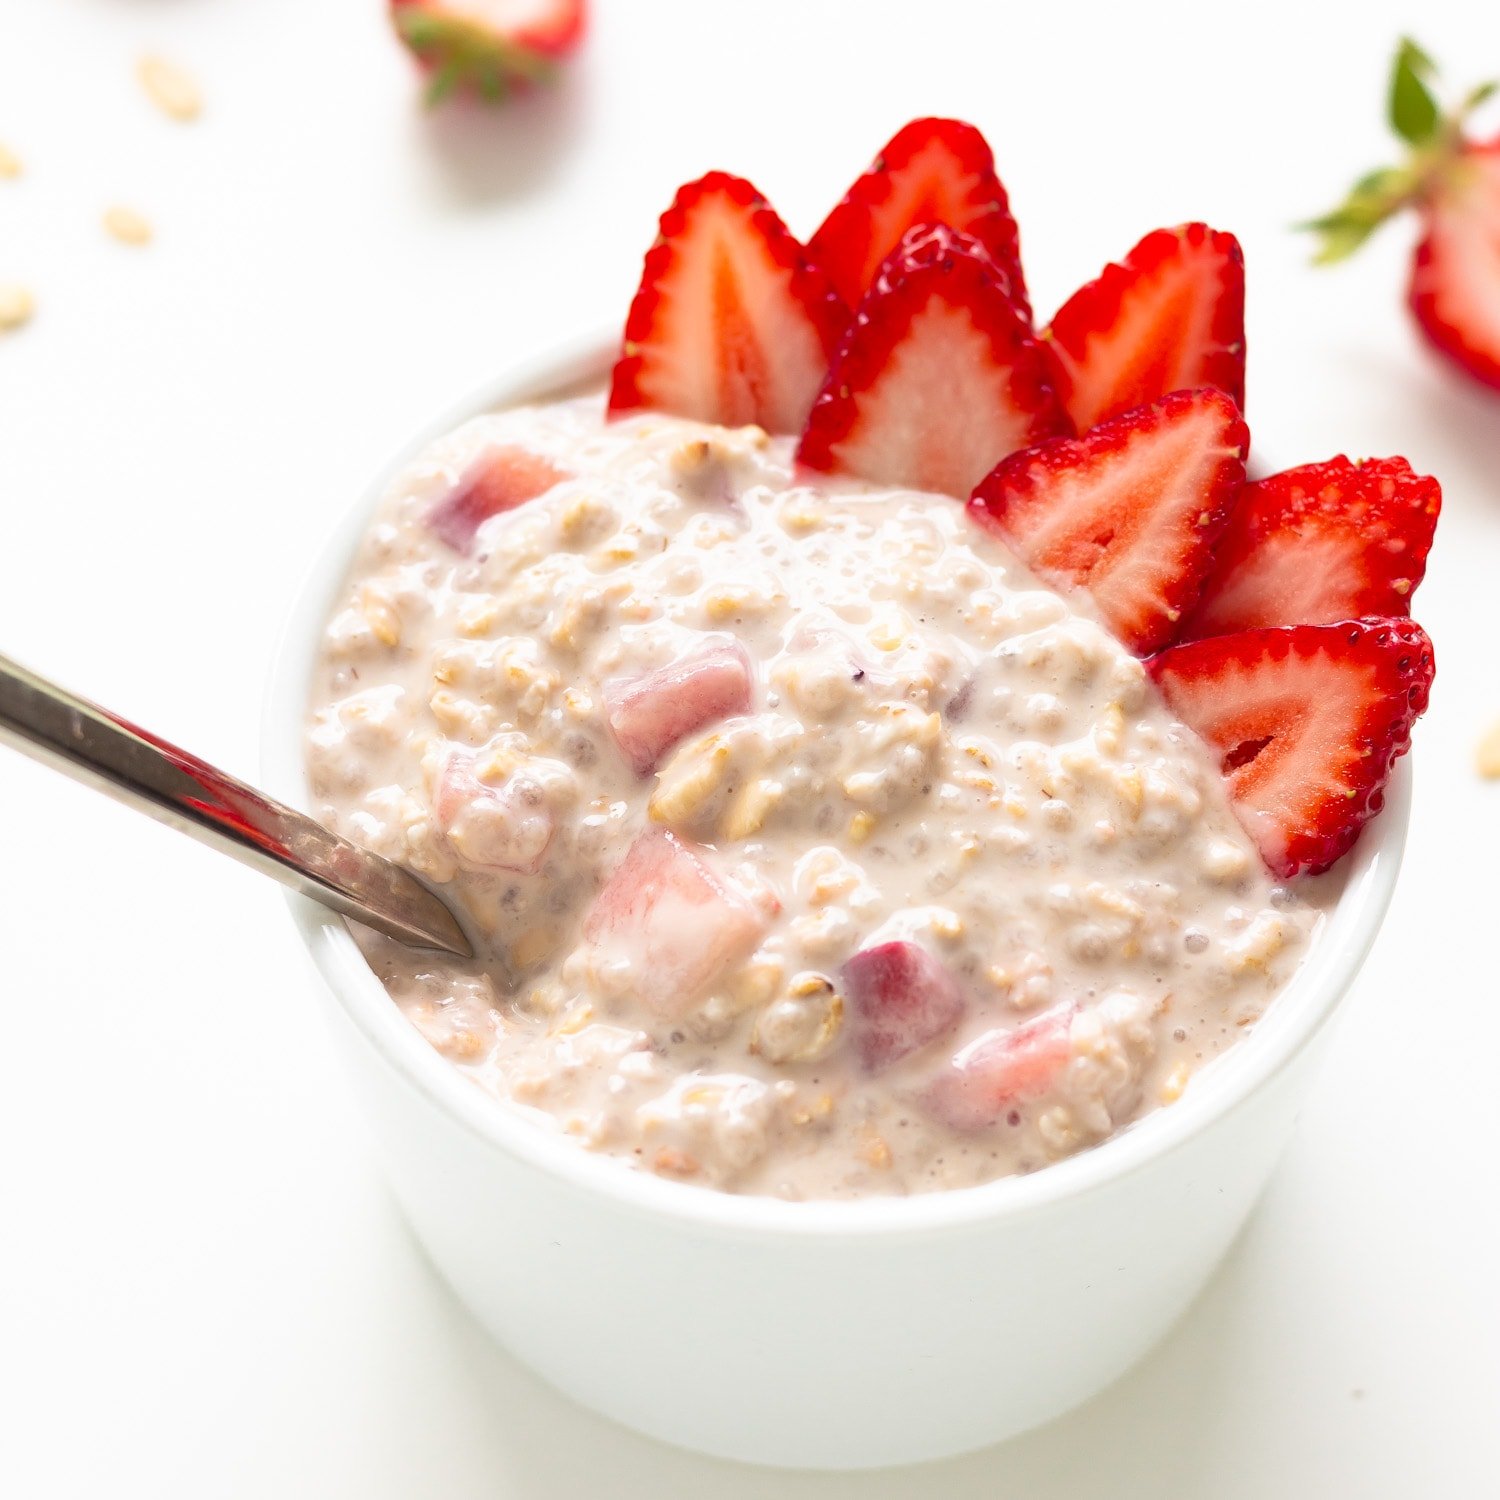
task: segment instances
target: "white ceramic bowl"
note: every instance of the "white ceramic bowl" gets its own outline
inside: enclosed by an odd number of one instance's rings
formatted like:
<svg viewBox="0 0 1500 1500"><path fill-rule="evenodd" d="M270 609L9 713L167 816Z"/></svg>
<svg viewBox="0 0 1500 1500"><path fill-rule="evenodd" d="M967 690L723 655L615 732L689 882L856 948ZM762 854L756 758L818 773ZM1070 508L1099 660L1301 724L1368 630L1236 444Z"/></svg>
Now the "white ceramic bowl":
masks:
<svg viewBox="0 0 1500 1500"><path fill-rule="evenodd" d="M914 1462L990 1444L1062 1413L1112 1382L1159 1340L1199 1291L1249 1212L1287 1140L1333 1016L1363 962L1393 893L1408 817L1409 779L1403 763L1382 814L1348 859L1343 893L1310 957L1255 1030L1193 1083L1182 1098L1096 1148L1027 1177L905 1199L798 1203L729 1195L665 1180L589 1153L485 1096L436 1053L403 1018L367 967L341 919L296 896L291 912L325 982L344 1057L376 1131L394 1191L431 1256L481 1323L519 1358L580 1403L661 1440L735 1459L786 1466L851 1469ZM297 806L309 804L300 750L311 669L322 630L388 472L353 509L319 561L291 618L268 699L265 757L268 787ZM472 415L602 379L610 352L597 345L499 379L444 418L405 454Z"/></svg>

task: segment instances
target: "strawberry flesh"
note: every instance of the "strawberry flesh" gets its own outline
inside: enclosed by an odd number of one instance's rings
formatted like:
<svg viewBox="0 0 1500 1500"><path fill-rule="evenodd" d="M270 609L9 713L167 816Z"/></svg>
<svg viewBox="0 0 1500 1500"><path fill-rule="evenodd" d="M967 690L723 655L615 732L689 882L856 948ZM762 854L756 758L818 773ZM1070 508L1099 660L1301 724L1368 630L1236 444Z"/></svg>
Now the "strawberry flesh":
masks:
<svg viewBox="0 0 1500 1500"><path fill-rule="evenodd" d="M1198 607L1183 627L1183 640L1275 625L1328 623L1359 617L1409 615L1411 595L1422 579L1442 500L1437 480L1414 473L1402 457L1352 463L1342 455L1327 462L1302 466L1246 486L1215 549L1215 561Z"/></svg>
<svg viewBox="0 0 1500 1500"><path fill-rule="evenodd" d="M1046 1093L1071 1057L1070 1025L1077 1006L1065 1002L1013 1028L989 1030L959 1051L929 1087L923 1099L928 1109L951 1128L971 1134L994 1125L1015 1105Z"/></svg>
<svg viewBox="0 0 1500 1500"><path fill-rule="evenodd" d="M751 699L751 668L743 647L732 641L711 641L701 649L639 678L606 683L604 691L609 729L637 773L643 775L653 770L666 751L687 735L716 720L749 711Z"/></svg>
<svg viewBox="0 0 1500 1500"><path fill-rule="evenodd" d="M489 518L515 508L546 493L557 484L573 477L538 455L521 448L508 446L490 450L479 458L426 517L427 527L454 550L467 555L472 549L478 528Z"/></svg>
<svg viewBox="0 0 1500 1500"><path fill-rule="evenodd" d="M1414 621L1389 619L1251 630L1171 647L1146 663L1173 713L1200 736L1219 757L1232 806L1272 872L1282 878L1322 871L1348 851L1365 823L1383 806L1383 790L1396 759L1408 749L1412 726L1427 705L1434 669L1431 641Z"/></svg>
<svg viewBox="0 0 1500 1500"><path fill-rule="evenodd" d="M660 222L660 237L646 256L642 278L627 319L622 353L614 369L608 409L615 414L646 408L728 426L757 424L771 432L792 433L801 429L850 314L824 275L807 261L802 248L758 191L743 180L717 171L682 187Z"/></svg>
<svg viewBox="0 0 1500 1500"><path fill-rule="evenodd" d="M1173 639L1183 614L1191 608L1213 560L1213 548L1241 489L1249 435L1232 402L1222 391L1181 391L1099 425L1075 439L1059 439L1009 456L984 479L970 501L971 515L1001 536L1040 576L1062 589L1083 589L1120 639L1139 654L1157 649Z"/></svg>
<svg viewBox="0 0 1500 1500"><path fill-rule="evenodd" d="M1044 356L986 251L971 238L942 224L914 228L885 262L838 349L801 439L797 457L809 468L964 497L1000 458L1071 428L1050 384Z"/></svg>
<svg viewBox="0 0 1500 1500"><path fill-rule="evenodd" d="M536 781L519 771L494 785L476 775L474 755L456 750L446 761L433 794L434 819L463 864L482 870L535 874L541 869L555 830L554 818Z"/></svg>
<svg viewBox="0 0 1500 1500"><path fill-rule="evenodd" d="M1098 278L1079 289L1056 314L1044 338L1054 358L1058 392L1080 432L1122 411L1151 402L1174 390L1212 385L1226 391L1243 410L1245 356L1243 255L1235 237L1198 222L1150 233L1118 264L1108 265Z"/></svg>
<svg viewBox="0 0 1500 1500"><path fill-rule="evenodd" d="M895 135L808 242L809 257L826 272L847 305L856 307L887 257L912 227L942 222L971 236L990 254L1016 307L1029 321L1030 315L1019 252L1019 234L987 142L975 127L957 119L925 118L912 121Z"/></svg>
<svg viewBox="0 0 1500 1500"><path fill-rule="evenodd" d="M1467 144L1440 178L1422 208L1424 232L1414 258L1409 293L1411 309L1431 343L1474 378L1500 390L1500 138L1484 144Z"/></svg>
<svg viewBox="0 0 1500 1500"><path fill-rule="evenodd" d="M954 1027L964 1012L964 1002L953 975L937 958L915 943L898 939L863 949L851 956L842 969L843 988L850 1004L853 1035L861 1063L868 1072L879 1072Z"/></svg>
<svg viewBox="0 0 1500 1500"><path fill-rule="evenodd" d="M632 997L666 1019L681 1017L723 972L754 950L765 928L765 918L750 899L712 871L700 851L666 830L653 829L638 837L596 898L584 924L584 937L597 964L617 966L633 985Z"/></svg>

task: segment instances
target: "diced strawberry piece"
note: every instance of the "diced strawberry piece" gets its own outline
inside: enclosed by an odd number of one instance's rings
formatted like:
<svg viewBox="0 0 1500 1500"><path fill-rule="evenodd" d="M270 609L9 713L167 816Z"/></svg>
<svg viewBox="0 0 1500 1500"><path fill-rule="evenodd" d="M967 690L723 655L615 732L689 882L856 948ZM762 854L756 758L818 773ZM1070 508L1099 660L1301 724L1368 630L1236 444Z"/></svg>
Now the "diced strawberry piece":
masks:
<svg viewBox="0 0 1500 1500"><path fill-rule="evenodd" d="M1243 410L1245 356L1243 255L1235 237L1197 222L1148 234L1119 264L1109 264L1097 279L1078 289L1057 313L1044 337L1056 359L1058 392L1080 432L1122 411L1149 403L1174 390L1212 385L1225 390Z"/></svg>
<svg viewBox="0 0 1500 1500"><path fill-rule="evenodd" d="M1215 561L1197 608L1184 625L1181 638L1188 639L1276 625L1327 623L1362 617L1409 615L1411 594L1423 578L1441 504L1438 481L1415 473L1402 457L1353 463L1341 456L1327 462L1298 467L1245 487L1215 548Z"/></svg>
<svg viewBox="0 0 1500 1500"><path fill-rule="evenodd" d="M472 93L496 103L511 91L550 78L559 62L577 47L585 31L586 0L391 0L392 18L398 35L430 75L428 102L435 103L452 92Z"/></svg>
<svg viewBox="0 0 1500 1500"><path fill-rule="evenodd" d="M492 785L476 773L476 756L459 750L449 755L434 789L432 814L454 851L465 865L482 870L535 874L541 869L554 833L555 821L540 784L520 769Z"/></svg>
<svg viewBox="0 0 1500 1500"><path fill-rule="evenodd" d="M937 958L915 943L896 940L857 951L843 967L842 978L851 1013L851 1029L862 1065L869 1072L878 1072L930 1042L956 1025L964 1010L964 1001L953 975Z"/></svg>
<svg viewBox="0 0 1500 1500"><path fill-rule="evenodd" d="M1252 630L1174 646L1146 663L1173 712L1218 754L1233 808L1272 872L1282 878L1324 870L1347 852L1366 821L1383 806L1383 789L1396 759L1408 749L1413 723L1426 708L1434 670L1431 641L1411 620L1377 620Z"/></svg>
<svg viewBox="0 0 1500 1500"><path fill-rule="evenodd" d="M450 547L466 555L471 549L478 527L488 519L542 495L571 476L542 457L520 447L506 446L488 450L471 466L454 487L429 513L426 525Z"/></svg>
<svg viewBox="0 0 1500 1500"><path fill-rule="evenodd" d="M585 922L584 935L597 965L615 968L622 988L640 1003L667 1020L682 1015L727 968L749 956L764 932L765 918L754 903L711 870L699 850L666 830L654 829L639 836L600 892Z"/></svg>
<svg viewBox="0 0 1500 1500"><path fill-rule="evenodd" d="M1133 650L1146 653L1171 641L1185 612L1192 607L1213 560L1213 549L1243 484L1249 434L1230 398L1220 390L1181 391L1098 425L1076 439L1059 439L1009 456L984 479L969 502L972 516L999 533L1038 574L1061 588L1084 588L1109 626Z"/></svg>
<svg viewBox="0 0 1500 1500"><path fill-rule="evenodd" d="M801 439L797 458L810 468L965 497L1000 458L1071 428L1050 383L1043 354L985 250L969 237L940 224L913 229L885 261L838 350Z"/></svg>
<svg viewBox="0 0 1500 1500"><path fill-rule="evenodd" d="M1500 139L1484 144L1464 143L1449 170L1434 174L1433 189L1423 205L1424 234L1415 251L1408 297L1414 315L1431 343L1470 375L1489 386L1500 388Z"/></svg>
<svg viewBox="0 0 1500 1500"><path fill-rule="evenodd" d="M607 683L604 690L608 721L613 736L639 775L651 772L665 753L683 737L718 719L746 712L750 708L752 677L748 656L737 642L713 639L697 651L639 678Z"/></svg>
<svg viewBox="0 0 1500 1500"><path fill-rule="evenodd" d="M609 407L612 414L647 408L729 426L757 424L775 433L800 431L850 314L824 274L808 263L802 248L759 192L744 180L715 171L682 187L660 222L659 238L646 256L642 278L627 319L622 354L614 368Z"/></svg>
<svg viewBox="0 0 1500 1500"><path fill-rule="evenodd" d="M882 265L907 232L917 225L943 223L974 238L992 257L1018 310L1029 320L1030 314L1019 251L1019 235L987 141L975 126L953 119L923 118L910 122L888 143L808 242L808 256L827 273L847 305L856 308Z"/></svg>
<svg viewBox="0 0 1500 1500"><path fill-rule="evenodd" d="M1046 1093L1071 1057L1070 1026L1077 1007L1065 1002L1013 1028L987 1031L958 1052L925 1092L924 1101L933 1114L952 1128L966 1132L980 1131L997 1123L1015 1105Z"/></svg>

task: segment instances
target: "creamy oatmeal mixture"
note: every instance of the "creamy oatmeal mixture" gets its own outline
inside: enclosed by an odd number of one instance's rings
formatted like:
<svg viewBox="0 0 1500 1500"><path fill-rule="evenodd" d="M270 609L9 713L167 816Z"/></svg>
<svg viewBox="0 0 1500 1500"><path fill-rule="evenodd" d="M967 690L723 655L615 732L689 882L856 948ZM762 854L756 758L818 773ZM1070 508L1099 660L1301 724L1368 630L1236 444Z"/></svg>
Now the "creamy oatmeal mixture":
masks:
<svg viewBox="0 0 1500 1500"><path fill-rule="evenodd" d="M1050 592L949 498L795 474L789 440L651 415L607 424L591 398L480 418L434 444L394 485L364 542L322 648L306 746L316 812L346 835L412 868L441 888L475 934L482 958L468 965L359 933L372 966L414 1026L477 1085L590 1148L665 1175L731 1190L812 1198L926 1191L1037 1169L1178 1098L1193 1074L1255 1020L1301 958L1328 898L1327 880L1275 887L1231 812L1209 750L1171 717L1133 658L1075 601Z"/></svg>

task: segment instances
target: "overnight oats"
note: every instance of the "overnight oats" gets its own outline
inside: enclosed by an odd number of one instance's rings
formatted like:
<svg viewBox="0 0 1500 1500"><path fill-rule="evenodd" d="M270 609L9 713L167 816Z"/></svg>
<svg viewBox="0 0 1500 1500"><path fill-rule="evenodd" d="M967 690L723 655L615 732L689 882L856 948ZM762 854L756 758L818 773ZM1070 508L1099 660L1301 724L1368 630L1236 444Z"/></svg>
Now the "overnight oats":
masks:
<svg viewBox="0 0 1500 1500"><path fill-rule="evenodd" d="M306 752L314 812L342 834L418 872L461 913L479 957L458 963L359 932L370 965L415 1028L477 1087L590 1150L664 1176L729 1191L813 1199L956 1189L1044 1167L1171 1103L1260 1017L1306 954L1342 881L1326 871L1353 845L1428 699L1432 648L1408 614L1438 512L1438 486L1397 459L1319 463L1245 482L1243 262L1233 237L1196 224L1153 233L1035 333L1013 224L982 137L959 122L926 120L901 131L804 248L749 184L717 172L681 189L648 256L609 392L484 415L434 443L392 481L354 560L315 667Z"/></svg>
<svg viewBox="0 0 1500 1500"><path fill-rule="evenodd" d="M1324 898L1275 886L1231 812L1209 751L1166 710L1137 661L1085 612L1046 588L947 498L847 481L798 481L787 441L651 415L604 425L601 400L584 400L481 418L433 446L397 481L368 536L324 644L307 750L316 811L342 833L436 882L483 945L483 960L467 965L360 934L373 968L422 1035L484 1088L544 1115L586 1145L664 1172L739 1190L822 1197L960 1186L1043 1165L1178 1097L1193 1072L1250 1025L1304 953ZM484 482L548 488L468 535L462 498Z"/></svg>

